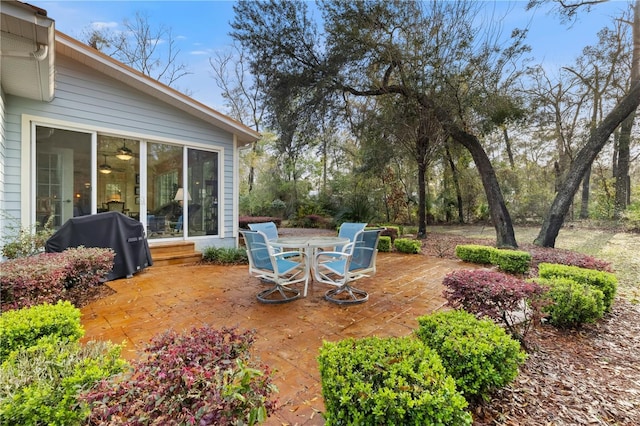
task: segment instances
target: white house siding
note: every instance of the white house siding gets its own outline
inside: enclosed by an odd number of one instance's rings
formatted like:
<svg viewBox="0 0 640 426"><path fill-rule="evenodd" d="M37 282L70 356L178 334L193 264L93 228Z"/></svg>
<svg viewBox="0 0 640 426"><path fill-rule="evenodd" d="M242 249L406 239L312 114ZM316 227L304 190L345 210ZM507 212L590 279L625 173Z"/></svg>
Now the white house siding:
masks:
<svg viewBox="0 0 640 426"><path fill-rule="evenodd" d="M56 59L56 95L51 103L43 103L21 98L11 98L7 109L8 129L8 152L14 153L8 164L20 165L20 126L22 114L32 115L39 118L61 120L81 129L125 135L151 141L171 142L202 147L223 148L222 169L222 201L220 237L197 237L193 239L198 248L212 245L233 247L237 243L234 234L234 210L233 154L234 148L232 135L208 123L136 90L59 54ZM7 179L19 179L19 168L7 166ZM12 193L20 194L19 184Z"/></svg>

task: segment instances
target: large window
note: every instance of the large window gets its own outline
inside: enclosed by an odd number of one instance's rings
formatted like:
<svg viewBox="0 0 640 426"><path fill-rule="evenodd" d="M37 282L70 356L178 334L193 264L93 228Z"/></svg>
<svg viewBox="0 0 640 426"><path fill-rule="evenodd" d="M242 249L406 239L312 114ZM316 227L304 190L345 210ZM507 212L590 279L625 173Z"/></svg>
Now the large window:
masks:
<svg viewBox="0 0 640 426"><path fill-rule="evenodd" d="M219 194L218 181L218 153L194 149L188 149L188 193L190 198L188 206L188 216L189 222L188 235L218 235L218 198Z"/></svg>
<svg viewBox="0 0 640 426"><path fill-rule="evenodd" d="M97 154L97 212L112 211L117 211L139 220L140 214L139 196L140 192L139 183L140 164L139 151L139 141L120 137L102 135L98 135Z"/></svg>
<svg viewBox="0 0 640 426"><path fill-rule="evenodd" d="M161 238L175 236L181 236L183 232L183 220L182 215L183 205L182 200L176 199L179 189L183 187L182 183L183 169L183 148L179 146L159 143L147 143L147 184L146 189L147 211L147 229L149 238Z"/></svg>
<svg viewBox="0 0 640 426"><path fill-rule="evenodd" d="M36 126L36 164L35 211L37 226L44 226L48 221L56 229L71 217L91 214L91 134L42 126Z"/></svg>
<svg viewBox="0 0 640 426"><path fill-rule="evenodd" d="M36 157L35 218L41 227L49 221L56 229L71 217L110 211L117 211L146 223L148 239L219 235L219 153L172 144L146 141L106 134L86 133L36 125Z"/></svg>

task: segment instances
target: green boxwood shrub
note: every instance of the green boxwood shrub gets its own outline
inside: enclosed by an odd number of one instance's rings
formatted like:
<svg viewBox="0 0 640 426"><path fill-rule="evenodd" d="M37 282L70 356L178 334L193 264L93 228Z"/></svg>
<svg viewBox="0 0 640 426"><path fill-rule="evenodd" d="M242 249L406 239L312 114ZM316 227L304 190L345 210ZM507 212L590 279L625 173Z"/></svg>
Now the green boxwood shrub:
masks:
<svg viewBox="0 0 640 426"><path fill-rule="evenodd" d="M48 304L37 305L29 308L4 312L0 315L0 362L5 360L12 352L22 348L27 348L37 345L41 339L52 337L61 340L77 341L83 336L84 332L80 322L80 310L76 308L68 301L61 301L54 305Z"/></svg>
<svg viewBox="0 0 640 426"><path fill-rule="evenodd" d="M232 264L248 264L248 260L247 253L245 248L226 248L206 247L203 252L203 260L210 263L227 265Z"/></svg>
<svg viewBox="0 0 640 426"><path fill-rule="evenodd" d="M412 337L386 338L369 337L361 339L347 339L337 342L325 342L321 348L318 359L326 411L325 416L327 426L338 425L471 425L471 415L464 410L468 404L456 389L454 380L447 374L436 352Z"/></svg>
<svg viewBox="0 0 640 426"><path fill-rule="evenodd" d="M391 252L392 248L391 236L382 236L379 238L378 247L378 251L383 252Z"/></svg>
<svg viewBox="0 0 640 426"><path fill-rule="evenodd" d="M415 334L428 346L434 349L440 356L445 369L455 379L457 387L468 400L482 398L487 400L491 391L506 385L518 375L518 367L526 360L526 355L521 349L519 343L508 335L505 330L490 320L480 320L464 310L451 310L417 318L419 326Z"/></svg>
<svg viewBox="0 0 640 426"><path fill-rule="evenodd" d="M403 253L413 254L417 254L421 252L422 245L420 241L412 239L404 238L399 238L395 240L394 245L397 251Z"/></svg>
<svg viewBox="0 0 640 426"><path fill-rule="evenodd" d="M51 338L32 347L14 352L0 367L0 422L4 425L49 425L70 426L84 424L89 412L88 404L79 402L78 396L81 392L90 388L98 381L123 372L127 367L127 363L120 358L121 347L103 342L92 342L82 345L78 342L58 340Z"/></svg>
<svg viewBox="0 0 640 426"><path fill-rule="evenodd" d="M544 263L538 264L539 274L540 278L568 278L578 283L598 289L603 293L605 312L610 312L617 290L617 277L612 273L603 271L599 271L572 266Z"/></svg>
<svg viewBox="0 0 640 426"><path fill-rule="evenodd" d="M553 278L540 278L536 279L537 283L550 287L547 296L551 302L542 308L543 312L547 314L550 323L559 328L575 328L580 326L585 323L593 323L602 317L605 311L604 296L602 291L596 288L580 283L568 278L555 277Z"/></svg>
<svg viewBox="0 0 640 426"><path fill-rule="evenodd" d="M516 250L496 249L490 252L490 263L497 266L501 270L508 273L517 274L523 274L528 272L531 261L531 255L527 252Z"/></svg>
<svg viewBox="0 0 640 426"><path fill-rule="evenodd" d="M465 245L457 245L455 248L455 253L458 258L466 262L478 264L491 264L491 254L498 249L494 247L481 245L471 244Z"/></svg>

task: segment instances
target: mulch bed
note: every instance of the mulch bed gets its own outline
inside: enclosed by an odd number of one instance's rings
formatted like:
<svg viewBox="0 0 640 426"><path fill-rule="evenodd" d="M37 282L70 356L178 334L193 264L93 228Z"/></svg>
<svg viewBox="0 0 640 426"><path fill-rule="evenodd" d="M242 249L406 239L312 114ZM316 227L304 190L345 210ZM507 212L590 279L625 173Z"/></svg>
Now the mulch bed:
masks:
<svg viewBox="0 0 640 426"><path fill-rule="evenodd" d="M550 326L542 325L531 331L528 340L532 349L527 360L513 384L497 392L490 402L477 407L474 411L474 425L609 425L628 426L640 424L640 306L619 297L608 315L596 324L587 326L577 331L562 331Z"/></svg>
<svg viewBox="0 0 640 426"><path fill-rule="evenodd" d="M515 426L564 425L596 425L635 426L640 425L640 306L622 298L617 298L611 312L596 324L585 326L579 330L559 330L551 326L540 324L526 335L529 348L528 358L519 375L512 384L496 392L491 400L473 407L474 425L511 425ZM423 245L423 253L433 256L455 259L455 246L459 244L495 244L495 240L471 239L460 236L430 233ZM536 246L524 244L520 248L527 250Z"/></svg>

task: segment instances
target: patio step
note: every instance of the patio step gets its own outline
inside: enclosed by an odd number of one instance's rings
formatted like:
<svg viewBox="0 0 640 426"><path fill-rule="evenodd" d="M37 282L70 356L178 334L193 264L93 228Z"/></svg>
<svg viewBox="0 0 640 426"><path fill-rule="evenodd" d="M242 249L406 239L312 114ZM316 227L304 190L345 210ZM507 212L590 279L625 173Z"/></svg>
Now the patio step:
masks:
<svg viewBox="0 0 640 426"><path fill-rule="evenodd" d="M149 246L154 266L165 266L172 265L196 263L202 260L202 253L195 250L195 243L186 241L181 242L159 243L150 244Z"/></svg>

